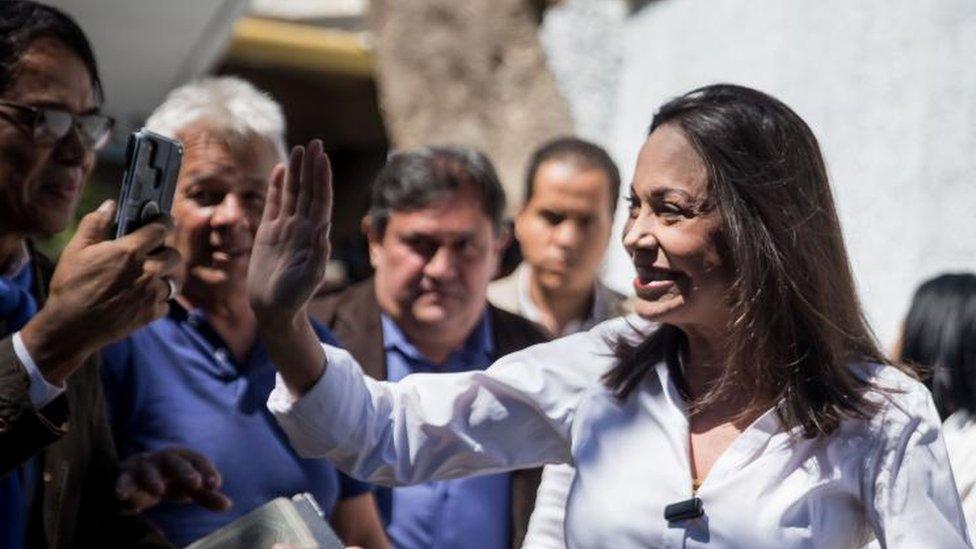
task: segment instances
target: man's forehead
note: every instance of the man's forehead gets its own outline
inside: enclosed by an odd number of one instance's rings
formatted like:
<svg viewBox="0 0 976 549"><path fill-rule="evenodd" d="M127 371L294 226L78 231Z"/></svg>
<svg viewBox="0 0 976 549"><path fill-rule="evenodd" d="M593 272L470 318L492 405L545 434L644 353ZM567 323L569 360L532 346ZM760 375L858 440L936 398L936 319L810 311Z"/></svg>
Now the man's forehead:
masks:
<svg viewBox="0 0 976 549"><path fill-rule="evenodd" d="M184 170L178 180L178 185L182 187L197 183L238 184L254 189L262 189L268 185L268 179L266 174L248 173L231 164L224 164L217 162L201 162L199 163L184 164Z"/></svg>
<svg viewBox="0 0 976 549"><path fill-rule="evenodd" d="M36 104L66 108L80 113L96 111L100 107L88 68L74 51L56 39L43 37L34 41L14 67L12 75L13 81L4 94L8 99ZM65 64L69 61L77 62L84 70L86 78L72 80L73 74Z"/></svg>
<svg viewBox="0 0 976 549"><path fill-rule="evenodd" d="M472 210L465 208L459 210L436 207L405 211L394 211L390 214L387 226L401 234L405 234L443 238L460 237L466 237L491 228L491 222L485 214L479 210Z"/></svg>
<svg viewBox="0 0 976 549"><path fill-rule="evenodd" d="M533 185L534 193L552 193L556 192L567 193L600 193L609 190L610 179L606 171L599 168L573 162L556 160L546 162L541 165L534 178Z"/></svg>
<svg viewBox="0 0 976 549"><path fill-rule="evenodd" d="M184 165L189 164L201 165L206 164L218 165L228 169L238 169L244 171L268 171L260 176L266 178L277 161L277 153L273 145L266 140L256 138L252 139L233 138L219 132L210 132L199 129L186 130L177 134L184 146Z"/></svg>
<svg viewBox="0 0 976 549"><path fill-rule="evenodd" d="M221 128L218 123L202 119L188 125L177 132L177 136L183 143L185 148L211 148L220 149L228 153L244 157L250 157L256 152L276 156L277 152L274 143L269 139L263 136L255 134L240 135Z"/></svg>

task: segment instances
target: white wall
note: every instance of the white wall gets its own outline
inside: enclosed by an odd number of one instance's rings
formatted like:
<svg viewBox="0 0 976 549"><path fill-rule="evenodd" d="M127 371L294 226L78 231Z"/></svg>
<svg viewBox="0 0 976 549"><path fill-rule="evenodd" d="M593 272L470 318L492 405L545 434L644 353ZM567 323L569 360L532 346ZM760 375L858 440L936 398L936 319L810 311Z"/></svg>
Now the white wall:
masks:
<svg viewBox="0 0 976 549"><path fill-rule="evenodd" d="M222 53L231 36L234 23L250 5L250 0L44 0L74 17L92 43L106 95L105 111L118 119L115 141L120 153L129 130L140 125L152 109L159 105L170 90L205 73Z"/></svg>
<svg viewBox="0 0 976 549"><path fill-rule="evenodd" d="M632 14L601 19L611 35L605 52L593 55L594 41L582 45L575 39L593 26L582 13L621 4L616 0L570 0L545 21L544 43L581 129L608 148L620 164L626 185L654 110L667 99L701 85L725 81L766 90L791 106L810 124L821 143L827 161L858 285L869 317L885 347L894 339L914 288L925 279L946 270L976 270L976 3L971 0L828 0L806 1L758 0L657 0ZM610 284L626 290L633 274L619 240L612 247L605 276ZM601 95L573 81L574 75L593 67L610 67ZM610 106L606 131L593 131L594 102Z"/></svg>

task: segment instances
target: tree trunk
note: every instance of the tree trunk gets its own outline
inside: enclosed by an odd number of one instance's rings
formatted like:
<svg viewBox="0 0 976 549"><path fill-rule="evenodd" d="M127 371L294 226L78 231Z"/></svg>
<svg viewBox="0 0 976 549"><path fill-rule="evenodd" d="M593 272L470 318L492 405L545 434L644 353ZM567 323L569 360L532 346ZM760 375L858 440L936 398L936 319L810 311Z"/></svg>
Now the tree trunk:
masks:
<svg viewBox="0 0 976 549"><path fill-rule="evenodd" d="M371 22L376 38L377 66L380 101L393 147L406 148L431 144L454 144L477 148L488 154L496 166L509 198L509 212L513 213L522 200L524 169L531 151L548 138L572 133L573 125L567 103L558 90L538 37L539 8L537 0L373 0Z"/></svg>

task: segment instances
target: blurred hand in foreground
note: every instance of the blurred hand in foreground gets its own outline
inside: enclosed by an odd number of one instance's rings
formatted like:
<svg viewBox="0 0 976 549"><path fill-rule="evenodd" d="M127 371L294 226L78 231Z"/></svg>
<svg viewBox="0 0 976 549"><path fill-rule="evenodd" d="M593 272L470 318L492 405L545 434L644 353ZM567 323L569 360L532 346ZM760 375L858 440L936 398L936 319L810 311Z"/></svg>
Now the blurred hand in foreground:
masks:
<svg viewBox="0 0 976 549"><path fill-rule="evenodd" d="M209 459L191 450L184 448L170 448L161 451L133 456L120 464L120 471L116 486L116 496L137 511L142 511L156 505L163 500L179 502L195 502L208 509L215 511L227 510L232 504L231 500L219 490L221 485L221 476Z"/></svg>

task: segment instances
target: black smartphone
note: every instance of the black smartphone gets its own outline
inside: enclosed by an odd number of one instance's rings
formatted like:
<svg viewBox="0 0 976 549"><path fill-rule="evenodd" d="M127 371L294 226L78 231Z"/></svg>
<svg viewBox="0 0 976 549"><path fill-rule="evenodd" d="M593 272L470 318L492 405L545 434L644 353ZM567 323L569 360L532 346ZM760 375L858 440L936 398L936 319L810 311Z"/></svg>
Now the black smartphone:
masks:
<svg viewBox="0 0 976 549"><path fill-rule="evenodd" d="M179 141L165 137L144 129L140 129L129 136L126 151L126 167L121 189L116 216L116 238L129 234L163 214L170 212L183 155L183 146Z"/></svg>

